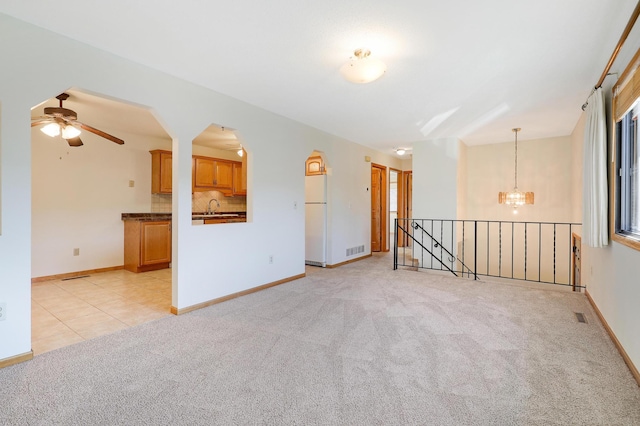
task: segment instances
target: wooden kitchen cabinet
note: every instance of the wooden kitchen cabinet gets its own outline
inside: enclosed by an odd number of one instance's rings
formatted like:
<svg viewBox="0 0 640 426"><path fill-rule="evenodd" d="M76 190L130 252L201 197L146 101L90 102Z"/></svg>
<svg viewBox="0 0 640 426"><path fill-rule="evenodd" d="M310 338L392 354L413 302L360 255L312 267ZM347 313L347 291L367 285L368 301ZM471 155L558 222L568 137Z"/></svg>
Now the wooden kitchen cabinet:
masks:
<svg viewBox="0 0 640 426"><path fill-rule="evenodd" d="M152 156L152 188L151 192L154 194L172 194L172 152L163 150L152 150L150 152Z"/></svg>
<svg viewBox="0 0 640 426"><path fill-rule="evenodd" d="M233 195L246 195L247 191L246 178L246 172L242 162L233 162Z"/></svg>
<svg viewBox="0 0 640 426"><path fill-rule="evenodd" d="M231 194L233 189L233 162L226 160L222 160L208 157L194 156L193 166L194 168L194 191L201 191L217 190L226 194Z"/></svg>
<svg viewBox="0 0 640 426"><path fill-rule="evenodd" d="M234 223L239 223L246 222L246 217L242 216L241 217L219 218L214 218L204 219L203 223L206 224L213 224Z"/></svg>
<svg viewBox="0 0 640 426"><path fill-rule="evenodd" d="M133 272L143 272L160 269L168 268L171 261L171 221L146 221L128 220L124 222L124 269Z"/></svg>

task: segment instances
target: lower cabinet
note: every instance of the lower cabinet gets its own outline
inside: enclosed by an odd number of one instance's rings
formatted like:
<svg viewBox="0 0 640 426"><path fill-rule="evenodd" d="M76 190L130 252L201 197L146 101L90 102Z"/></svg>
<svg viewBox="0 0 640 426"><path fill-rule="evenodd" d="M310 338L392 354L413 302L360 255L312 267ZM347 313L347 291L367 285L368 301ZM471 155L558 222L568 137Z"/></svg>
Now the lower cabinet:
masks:
<svg viewBox="0 0 640 426"><path fill-rule="evenodd" d="M124 269L133 272L143 272L160 269L168 268L171 261L171 221L144 221L128 220L124 222Z"/></svg>
<svg viewBox="0 0 640 426"><path fill-rule="evenodd" d="M204 219L204 224L212 224L231 223L235 223L246 222L246 217L235 217L233 218L216 218Z"/></svg>

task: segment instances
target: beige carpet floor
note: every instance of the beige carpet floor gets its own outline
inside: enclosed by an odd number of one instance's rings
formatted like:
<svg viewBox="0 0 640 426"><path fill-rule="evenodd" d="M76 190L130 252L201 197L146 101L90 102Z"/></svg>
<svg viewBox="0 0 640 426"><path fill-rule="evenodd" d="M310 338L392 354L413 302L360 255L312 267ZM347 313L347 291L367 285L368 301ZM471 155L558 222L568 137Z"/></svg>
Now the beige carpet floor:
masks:
<svg viewBox="0 0 640 426"><path fill-rule="evenodd" d="M485 281L480 282L424 272L392 270L389 256L375 257L331 270L309 267L305 278L177 317L165 318L43 354L30 361L0 370L0 425L111 425L115 424L232 425L406 425L640 425L640 390L591 308L583 294ZM578 323L574 312L584 313L588 323Z"/></svg>

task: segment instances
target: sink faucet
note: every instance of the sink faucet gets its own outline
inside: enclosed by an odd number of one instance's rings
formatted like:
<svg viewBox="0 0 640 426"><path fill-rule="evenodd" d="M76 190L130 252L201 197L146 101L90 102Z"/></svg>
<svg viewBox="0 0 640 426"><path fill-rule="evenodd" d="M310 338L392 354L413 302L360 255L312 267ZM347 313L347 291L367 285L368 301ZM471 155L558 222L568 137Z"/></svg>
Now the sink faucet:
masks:
<svg viewBox="0 0 640 426"><path fill-rule="evenodd" d="M207 212L209 214L215 213L215 212L219 207L220 209L220 204L217 199L213 198L209 200ZM212 210L211 207L211 202L215 200L217 208L216 206L216 208Z"/></svg>

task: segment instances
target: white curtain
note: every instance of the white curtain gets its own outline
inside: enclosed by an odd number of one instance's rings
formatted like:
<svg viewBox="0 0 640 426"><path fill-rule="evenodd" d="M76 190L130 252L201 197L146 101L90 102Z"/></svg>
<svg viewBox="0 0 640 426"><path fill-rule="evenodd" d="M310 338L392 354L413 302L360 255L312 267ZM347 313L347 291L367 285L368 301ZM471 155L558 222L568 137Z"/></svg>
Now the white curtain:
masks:
<svg viewBox="0 0 640 426"><path fill-rule="evenodd" d="M607 133L604 95L602 89L598 87L589 98L586 110L586 120L584 136L583 181L583 232L582 241L590 247L602 247L608 245L608 194L607 171Z"/></svg>

